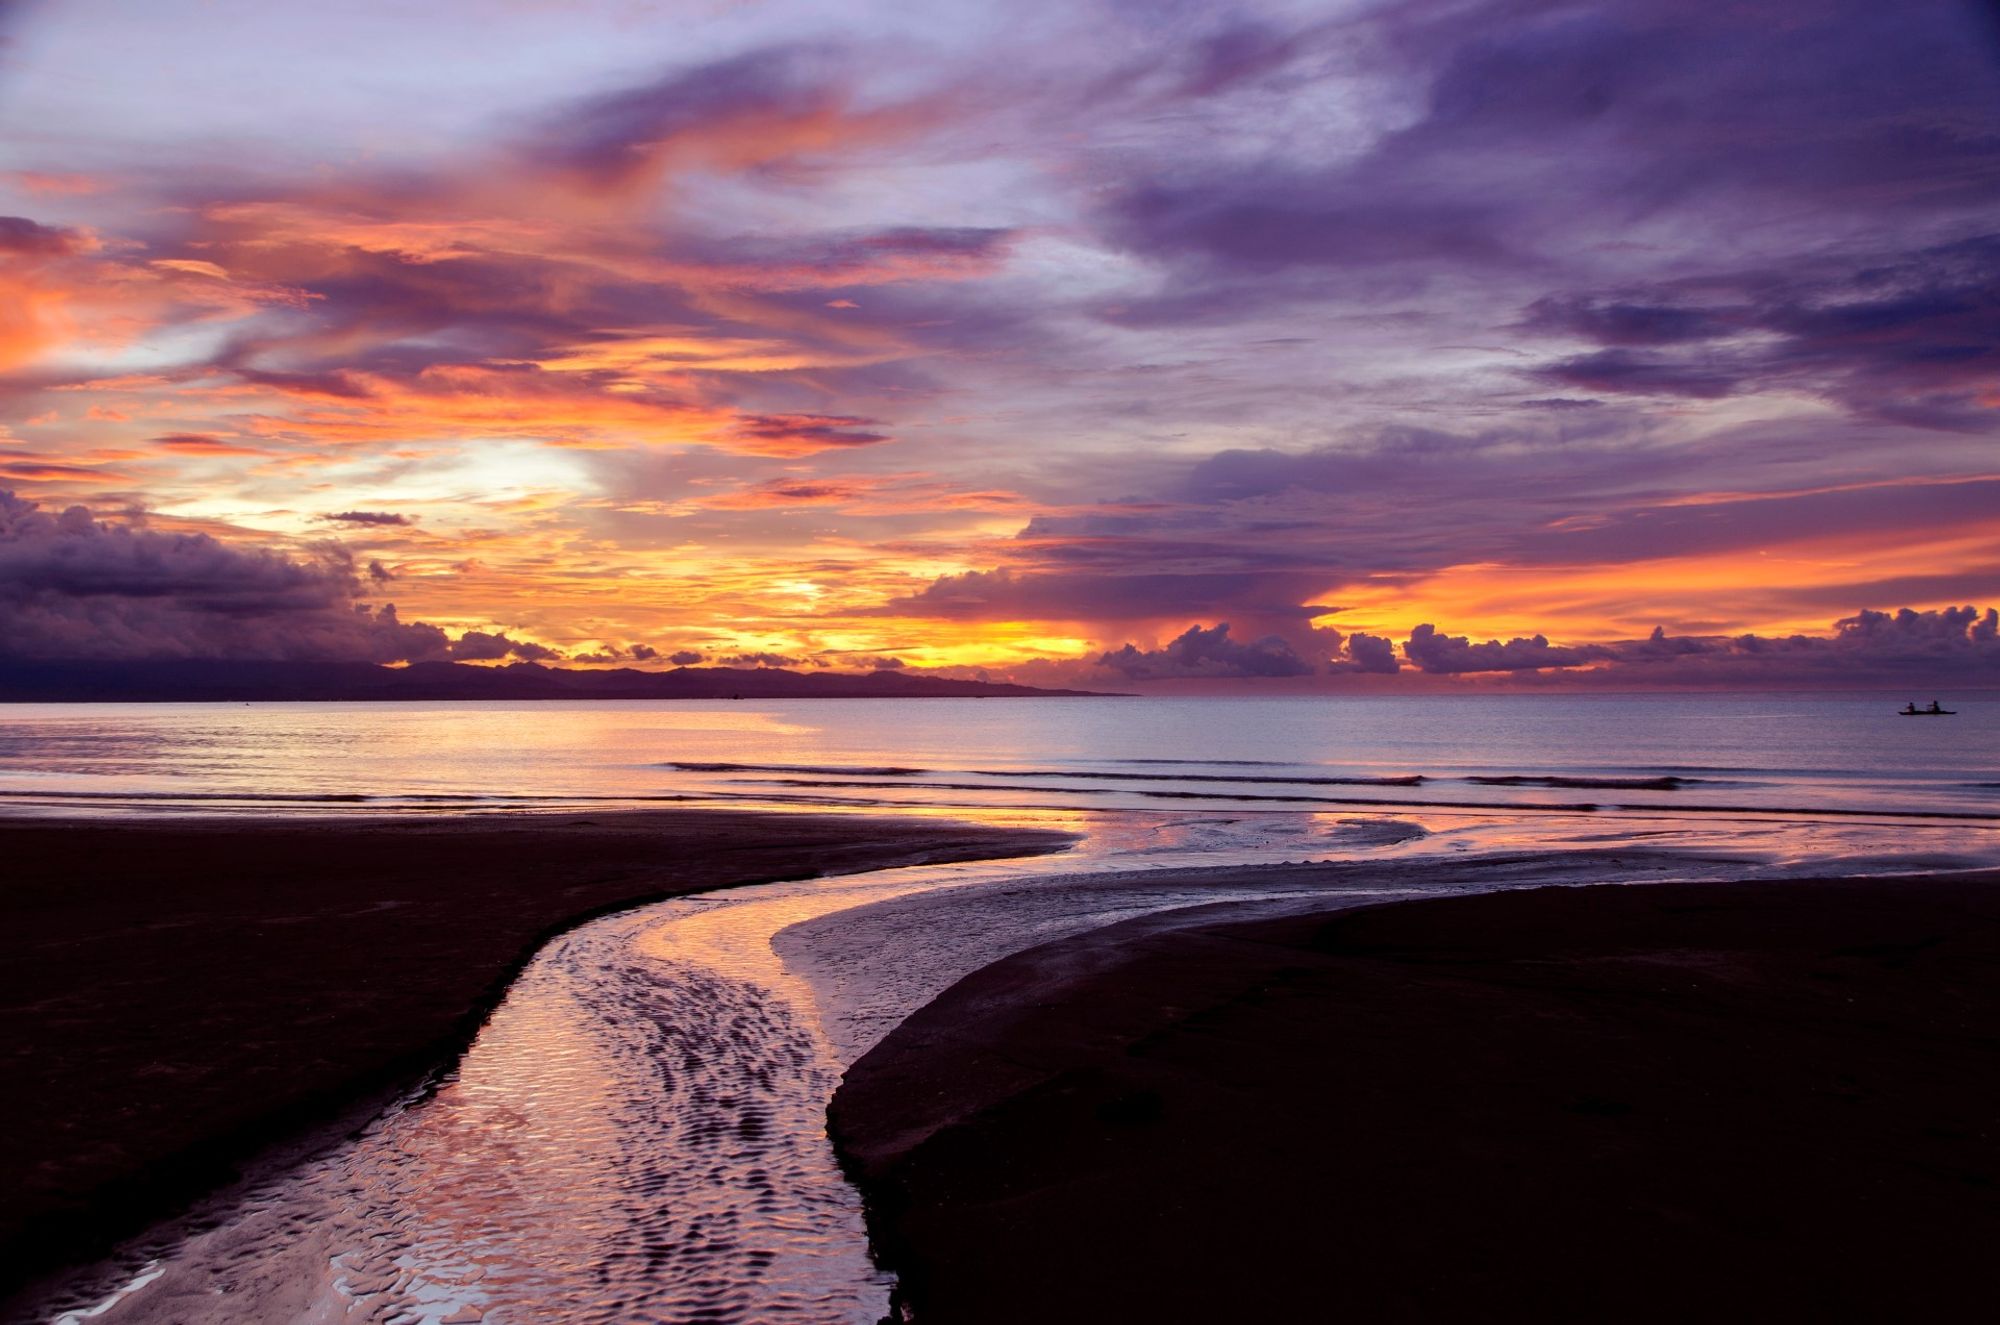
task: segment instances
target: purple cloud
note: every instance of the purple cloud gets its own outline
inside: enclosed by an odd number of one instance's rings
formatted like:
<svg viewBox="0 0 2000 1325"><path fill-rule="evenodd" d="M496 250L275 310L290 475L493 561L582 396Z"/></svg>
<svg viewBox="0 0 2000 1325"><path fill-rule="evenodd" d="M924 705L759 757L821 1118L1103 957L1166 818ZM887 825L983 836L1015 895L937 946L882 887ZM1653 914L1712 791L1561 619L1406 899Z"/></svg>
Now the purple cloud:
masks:
<svg viewBox="0 0 2000 1325"><path fill-rule="evenodd" d="M1332 670L1351 670L1363 673L1391 675L1401 671L1401 663L1396 654L1393 639L1356 632L1346 636L1344 643L1344 658L1334 664Z"/></svg>
<svg viewBox="0 0 2000 1325"><path fill-rule="evenodd" d="M0 216L0 252L26 257L54 257L67 256L79 251L80 239L74 232L63 228L46 226L23 216Z"/></svg>
<svg viewBox="0 0 2000 1325"><path fill-rule="evenodd" d="M1905 253L1853 258L1850 266L1833 272L1749 270L1597 298L1582 296L1541 300L1527 311L1525 329L1594 341L1607 348L1544 366L1536 374L1559 384L1612 393L1710 398L1779 386L1814 391L1856 410L1927 426L1993 429L1996 419L1986 395L2000 352L2000 233Z"/></svg>
<svg viewBox="0 0 2000 1325"><path fill-rule="evenodd" d="M1328 610L1300 600L1324 580L1324 573L1299 568L1299 556L1285 551L1263 552L1226 544L1207 546L1141 538L1111 543L1051 538L1044 526L1036 553L1054 568L1018 574L1010 569L943 576L913 595L894 599L873 611L877 615L970 620L1134 621L1159 619L1231 608L1248 617L1301 621ZM1179 561L1186 569L1146 570Z"/></svg>
<svg viewBox="0 0 2000 1325"><path fill-rule="evenodd" d="M325 515L321 518L328 521L353 525L382 527L395 526L408 526L414 522L405 514L395 513L352 510Z"/></svg>
<svg viewBox="0 0 2000 1325"><path fill-rule="evenodd" d="M1464 673L1527 670L1578 665L1592 659L1590 651L1555 647L1542 635L1505 641L1492 640L1475 644L1466 637L1441 635L1433 625L1427 623L1416 626L1402 648L1406 658L1426 673Z"/></svg>
<svg viewBox="0 0 2000 1325"><path fill-rule="evenodd" d="M449 656L456 661L491 661L509 657L531 662L559 659L563 656L557 651L531 641L515 640L504 633L492 633L467 630L450 647Z"/></svg>
<svg viewBox="0 0 2000 1325"><path fill-rule="evenodd" d="M362 602L363 574L378 585L391 575L375 561L363 573L338 544L319 544L301 555L231 545L203 533L175 533L99 520L81 505L55 513L0 489L0 659L233 659L237 660L414 662L437 659L554 659L558 653L534 642L471 631L454 640L434 624L401 621L394 605Z"/></svg>
<svg viewBox="0 0 2000 1325"><path fill-rule="evenodd" d="M376 609L359 602L360 582L351 559L336 546L322 546L304 558L230 546L204 534L171 533L99 521L79 505L54 514L0 489L0 656L15 658L212 658L398 661L443 657L449 645L443 631L424 623L400 621L392 604Z"/></svg>
<svg viewBox="0 0 2000 1325"><path fill-rule="evenodd" d="M780 135L785 125L837 115L847 107L850 96L833 74L830 50L783 46L757 50L712 64L670 71L649 82L582 99L549 116L544 125L522 147L539 166L579 172L607 186L622 183L650 167L656 157L676 150L722 152L738 139Z"/></svg>
<svg viewBox="0 0 2000 1325"><path fill-rule="evenodd" d="M1477 644L1420 625L1405 646L1406 655L1427 672L1458 674L1478 672L1561 674L1568 682L1647 687L1722 686L1993 685L2000 682L2000 609L1967 606L1939 609L1864 610L1833 623L1832 633L1824 636L1670 636L1657 627L1649 638L1561 648L1541 637ZM1563 671L1587 663L1593 665L1586 671Z"/></svg>
<svg viewBox="0 0 2000 1325"><path fill-rule="evenodd" d="M1290 677L1312 674L1313 664L1300 657L1285 640L1271 636L1248 643L1230 639L1230 625L1225 622L1206 629L1195 625L1161 649L1142 651L1129 642L1120 650L1105 652L1094 665L1133 680L1232 677Z"/></svg>
<svg viewBox="0 0 2000 1325"><path fill-rule="evenodd" d="M786 668L805 665L806 659L791 657L768 651L738 653L718 660L724 666L758 668Z"/></svg>

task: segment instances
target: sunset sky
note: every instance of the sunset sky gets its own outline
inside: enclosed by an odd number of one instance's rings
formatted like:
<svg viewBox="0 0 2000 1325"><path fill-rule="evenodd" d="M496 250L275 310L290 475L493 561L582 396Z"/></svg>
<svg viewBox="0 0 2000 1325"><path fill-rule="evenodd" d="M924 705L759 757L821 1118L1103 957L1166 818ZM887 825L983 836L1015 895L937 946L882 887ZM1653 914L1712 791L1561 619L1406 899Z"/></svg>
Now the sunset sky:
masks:
<svg viewBox="0 0 2000 1325"><path fill-rule="evenodd" d="M1060 684L1188 678L1332 687L1425 683L1839 684L1905 677L2000 685L2000 28L1983 3L1861 0L1414 0L1406 3L914 2L55 0L0 4L0 491L0 656L541 660L576 665L900 666Z"/></svg>

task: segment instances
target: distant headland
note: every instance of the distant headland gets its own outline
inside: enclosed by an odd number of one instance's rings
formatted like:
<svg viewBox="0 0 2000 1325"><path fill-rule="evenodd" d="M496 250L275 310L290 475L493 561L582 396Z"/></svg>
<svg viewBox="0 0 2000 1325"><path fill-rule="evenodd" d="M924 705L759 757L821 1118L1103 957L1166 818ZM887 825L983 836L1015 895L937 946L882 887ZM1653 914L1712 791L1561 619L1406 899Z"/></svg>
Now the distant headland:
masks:
<svg viewBox="0 0 2000 1325"><path fill-rule="evenodd" d="M0 702L181 702L728 699L1018 697L1088 696L1099 693L912 675L885 670L863 675L795 672L781 669L681 668L670 671L562 669L524 662L494 668L440 661L393 667L357 662L292 662L224 660L0 662Z"/></svg>

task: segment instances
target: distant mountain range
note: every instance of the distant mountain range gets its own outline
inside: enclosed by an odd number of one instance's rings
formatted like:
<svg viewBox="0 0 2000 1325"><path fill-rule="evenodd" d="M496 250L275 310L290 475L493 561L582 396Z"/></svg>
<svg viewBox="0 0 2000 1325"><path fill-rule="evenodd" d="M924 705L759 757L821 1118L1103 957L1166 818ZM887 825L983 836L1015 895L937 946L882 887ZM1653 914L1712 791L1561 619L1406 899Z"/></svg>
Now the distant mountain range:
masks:
<svg viewBox="0 0 2000 1325"><path fill-rule="evenodd" d="M939 678L885 670L863 675L804 673L773 669L682 668L664 672L560 669L527 662L492 668L439 661L394 668L365 663L314 663L211 660L154 661L0 662L0 702L171 701L292 701L630 699L1022 697L1076 696L1096 693Z"/></svg>

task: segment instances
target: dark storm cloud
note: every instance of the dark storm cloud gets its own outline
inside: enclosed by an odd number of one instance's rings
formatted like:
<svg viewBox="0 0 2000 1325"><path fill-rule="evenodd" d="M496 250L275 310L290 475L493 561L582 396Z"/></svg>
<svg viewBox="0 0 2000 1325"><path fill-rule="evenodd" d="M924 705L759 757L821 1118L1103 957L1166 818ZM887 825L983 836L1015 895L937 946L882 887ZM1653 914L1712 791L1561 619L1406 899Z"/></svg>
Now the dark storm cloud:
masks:
<svg viewBox="0 0 2000 1325"><path fill-rule="evenodd" d="M433 625L401 622L391 605L376 610L358 602L360 584L353 562L338 547L322 547L307 560L228 545L204 534L169 533L99 521L76 505L56 515L0 490L0 654L17 658L190 658L412 660L443 656L448 638Z"/></svg>
<svg viewBox="0 0 2000 1325"><path fill-rule="evenodd" d="M202 533L173 533L99 520L79 505L54 514L0 489L0 657L16 659L205 659L398 662L448 658L553 658L555 653L531 642L469 632L455 642L434 624L401 621L393 604L362 603L363 575L344 549L326 543L301 556L231 545ZM380 584L389 574L375 561L364 574Z"/></svg>
<svg viewBox="0 0 2000 1325"><path fill-rule="evenodd" d="M693 650L680 650L668 655L668 661L677 666L692 666L704 662L706 655L699 651Z"/></svg>
<svg viewBox="0 0 2000 1325"><path fill-rule="evenodd" d="M45 595L78 599L170 600L200 611L242 618L324 609L352 597L352 564L330 548L317 561L298 561L273 553L235 549L204 534L171 534L98 522L80 505L54 516L9 492L0 491L0 580L11 597L27 598Z"/></svg>

